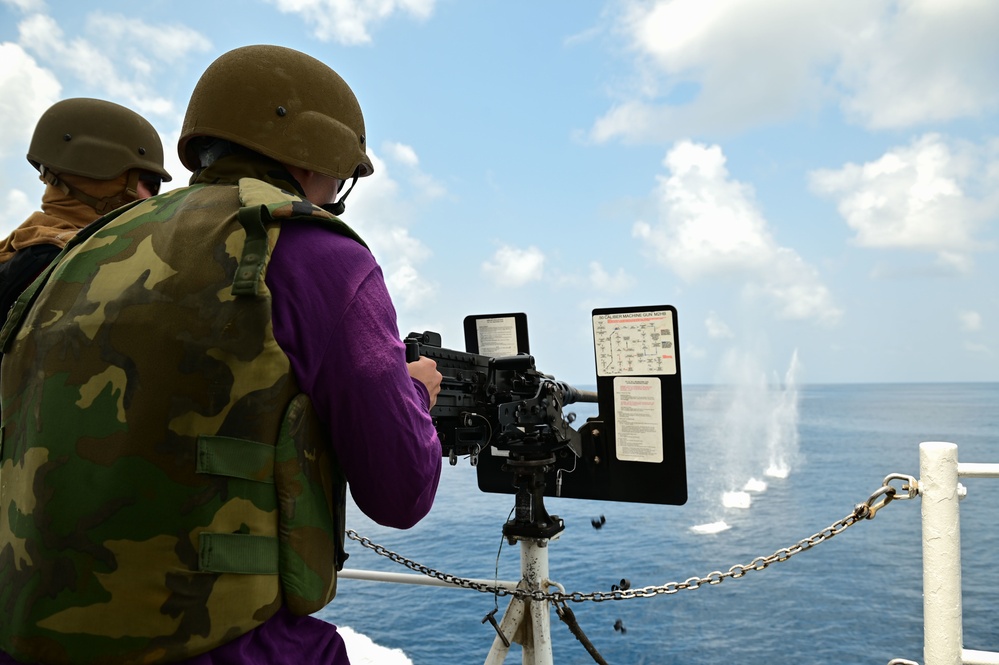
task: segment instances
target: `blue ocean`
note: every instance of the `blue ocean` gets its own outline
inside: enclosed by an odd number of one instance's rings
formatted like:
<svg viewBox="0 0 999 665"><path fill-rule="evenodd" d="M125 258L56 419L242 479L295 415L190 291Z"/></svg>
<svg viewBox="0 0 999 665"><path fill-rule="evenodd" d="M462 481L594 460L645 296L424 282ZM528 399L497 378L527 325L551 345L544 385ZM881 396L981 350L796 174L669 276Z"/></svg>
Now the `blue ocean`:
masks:
<svg viewBox="0 0 999 665"><path fill-rule="evenodd" d="M565 521L565 531L549 545L550 578L570 592L608 591L626 579L632 587L659 586L730 568L795 544L846 517L894 472L919 477L919 442L948 441L958 444L960 462L999 462L999 383L942 384L777 385L749 387L685 386L683 395L689 500L683 507L547 498L546 507ZM922 662L923 650L920 504L919 499L891 502L875 516L788 560L717 585L648 598L570 604L583 631L610 665L739 663L743 665L822 663L883 665L895 657ZM415 665L463 665L485 661L496 632L482 619L498 605L500 618L508 600L472 590L341 580L337 598L318 616L400 651ZM391 550L432 568L463 577L508 580L520 578L520 552L501 538L501 529L513 506L513 495L480 493L473 470L464 459L452 468L445 459L441 484L433 511L408 532L378 527L349 505L348 527ZM999 651L999 528L999 481L965 478L968 495L960 505L964 604L964 647ZM554 662L579 665L595 662L555 614L551 614ZM410 572L349 540L347 568ZM595 414L594 404L568 406L582 420ZM514 644L506 662L521 663L521 649ZM602 515L602 529L591 526Z"/></svg>

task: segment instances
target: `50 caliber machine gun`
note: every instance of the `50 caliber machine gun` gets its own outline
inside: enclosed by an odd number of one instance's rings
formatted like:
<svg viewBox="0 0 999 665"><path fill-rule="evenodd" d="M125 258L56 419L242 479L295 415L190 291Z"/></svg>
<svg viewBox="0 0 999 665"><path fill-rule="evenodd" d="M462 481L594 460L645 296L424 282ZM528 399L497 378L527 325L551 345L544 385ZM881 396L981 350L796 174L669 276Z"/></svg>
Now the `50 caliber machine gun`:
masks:
<svg viewBox="0 0 999 665"><path fill-rule="evenodd" d="M443 378L436 404L431 411L444 454L454 466L459 456L468 456L473 467L481 460L502 459L501 470L513 473L517 497L515 518L503 528L506 536L548 537L563 530L561 520L546 513L542 502L546 487L545 474L553 468L557 457L573 456L573 462L583 454L580 433L571 426L575 415L563 413L563 407L574 402L597 402L597 393L579 390L537 370L533 356L528 354L494 357L442 348L440 334L428 331L407 335L407 361L412 362L422 356L435 360ZM480 488L484 486L480 467Z"/></svg>
<svg viewBox="0 0 999 665"><path fill-rule="evenodd" d="M578 458L582 453L579 433L571 427L574 414L563 415L562 407L577 402L597 402L597 392L579 390L536 370L534 357L528 354L494 357L442 348L440 334L428 331L421 334L412 332L406 339L408 363L422 356L434 359L443 377L436 405L432 411L444 452L454 466L458 456L468 455L473 466L477 464L478 456L490 445L499 451L534 452L552 452L568 447Z"/></svg>

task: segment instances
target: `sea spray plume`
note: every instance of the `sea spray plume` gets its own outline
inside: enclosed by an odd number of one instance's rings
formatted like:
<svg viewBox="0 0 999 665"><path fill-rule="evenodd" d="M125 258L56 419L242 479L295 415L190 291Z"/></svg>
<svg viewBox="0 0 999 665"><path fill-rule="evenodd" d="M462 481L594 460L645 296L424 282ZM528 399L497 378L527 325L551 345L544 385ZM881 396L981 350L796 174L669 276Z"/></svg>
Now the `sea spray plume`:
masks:
<svg viewBox="0 0 999 665"><path fill-rule="evenodd" d="M799 399L797 387L797 376L800 368L796 349L794 350L782 384L774 396L773 405L767 425L767 446L769 462L764 472L769 477L786 478L797 455L799 447L798 418L798 407Z"/></svg>
<svg viewBox="0 0 999 665"><path fill-rule="evenodd" d="M800 366L796 349L782 380L759 367L758 354L730 352L722 362L723 383L706 398L721 411L720 417L707 425L707 437L718 450L710 481L705 488L711 498L718 501L722 510L749 509L752 504L752 494L765 492L768 484L759 477L786 478L796 462L799 447L797 378ZM692 527L696 533L716 533L728 527L715 511L712 522Z"/></svg>

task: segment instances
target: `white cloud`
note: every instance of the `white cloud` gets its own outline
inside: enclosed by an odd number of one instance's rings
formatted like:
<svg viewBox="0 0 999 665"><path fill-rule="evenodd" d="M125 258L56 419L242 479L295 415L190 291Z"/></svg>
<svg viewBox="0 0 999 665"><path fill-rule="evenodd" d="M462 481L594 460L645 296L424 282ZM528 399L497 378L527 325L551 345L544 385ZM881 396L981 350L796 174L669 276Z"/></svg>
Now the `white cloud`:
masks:
<svg viewBox="0 0 999 665"><path fill-rule="evenodd" d="M170 190L187 186L191 173L181 164L176 147L180 136L179 118L177 129L169 131L159 131L164 151L164 167L173 179L169 183L165 183L161 191L165 192Z"/></svg>
<svg viewBox="0 0 999 665"><path fill-rule="evenodd" d="M18 45L6 42L0 44L0 62L4 63L0 70L0 117L3 121L0 125L0 156L12 153L26 153L35 124L44 111L59 99L61 88L60 83L50 71L38 65L36 61Z"/></svg>
<svg viewBox="0 0 999 665"><path fill-rule="evenodd" d="M389 163L369 149L368 154L375 168L374 174L359 181L347 200L343 219L357 231L372 250L383 270L389 290L397 306L402 309L413 309L432 300L437 286L425 277L418 267L432 254L427 246L410 234L409 228L416 220L415 202L421 202L426 198L422 188L410 178L396 178Z"/></svg>
<svg viewBox="0 0 999 665"><path fill-rule="evenodd" d="M990 357L994 355L992 349L986 345L980 343L966 342L964 344L964 349L972 353L988 356Z"/></svg>
<svg viewBox="0 0 999 665"><path fill-rule="evenodd" d="M195 31L184 26L151 25L119 15L108 15L97 13L88 17L84 30L90 37L68 38L53 17L40 14L30 15L19 24L19 42L28 51L57 71L66 71L103 96L112 98L141 113L169 114L176 112L171 101L157 92L158 75L164 65L175 63L192 51L205 51L211 46L208 40Z"/></svg>
<svg viewBox="0 0 999 665"><path fill-rule="evenodd" d="M43 11L46 7L44 0L3 0L0 3L17 9L25 13L32 12L38 12Z"/></svg>
<svg viewBox="0 0 999 665"><path fill-rule="evenodd" d="M716 339L729 339L734 337L734 334L728 325L718 316L716 312L713 311L709 313L708 317L705 321L705 325L709 338Z"/></svg>
<svg viewBox="0 0 999 665"><path fill-rule="evenodd" d="M538 281L542 278L545 260L545 256L539 248L532 246L523 249L505 245L495 252L491 260L482 263L482 271L498 286L519 287L533 281Z"/></svg>
<svg viewBox="0 0 999 665"><path fill-rule="evenodd" d="M896 0L864 31L852 35L843 47L836 79L848 92L841 105L848 116L870 128L896 128L977 115L986 110L999 109L999 89L995 86L999 47L996 32L999 28L999 4L991 0Z"/></svg>
<svg viewBox="0 0 999 665"><path fill-rule="evenodd" d="M974 261L969 255L953 252L945 251L941 251L937 253L935 264L937 268L937 274L950 275L966 275L970 273L974 267Z"/></svg>
<svg viewBox="0 0 999 665"><path fill-rule="evenodd" d="M623 268L619 268L617 272L611 276L606 270L599 261L592 261L589 265L590 270L589 279L590 286L594 289L605 293L618 294L625 292L635 285L635 279L630 276Z"/></svg>
<svg viewBox="0 0 999 665"><path fill-rule="evenodd" d="M790 0L621 0L617 28L626 48L636 55L635 76L623 79L614 107L596 121L590 132L594 140L663 141L705 132L738 130L790 117L802 110L837 102L849 118L868 127L904 127L930 121L972 116L999 107L999 90L994 84L999 56L999 4L991 0L845 0L823 3Z"/></svg>
<svg viewBox="0 0 999 665"><path fill-rule="evenodd" d="M837 170L818 170L809 175L813 191L836 201L840 214L855 233L855 242L862 247L893 248L937 252L940 265L963 271L970 267L969 252L988 247L974 236L984 222L999 216L999 149L995 142L981 146L947 140L936 134L927 134L912 141L909 145L893 148L877 159L863 164L848 164Z"/></svg>
<svg viewBox="0 0 999 665"><path fill-rule="evenodd" d="M382 146L387 158L396 163L406 171L409 178L418 189L424 199L433 199L445 196L447 192L445 187L434 178L423 171L419 167L419 157L413 147L402 143L385 141Z"/></svg>
<svg viewBox="0 0 999 665"><path fill-rule="evenodd" d="M412 167L417 167L419 163L419 159L414 149L408 145L396 142L385 142L383 147L388 155L400 163Z"/></svg>
<svg viewBox="0 0 999 665"><path fill-rule="evenodd" d="M158 80L159 69L150 59L164 63L178 63L190 54L209 51L212 44L204 35L183 24L150 24L118 14L95 12L86 18L86 32L91 35L102 35L102 48L109 49L118 57L125 56L134 68Z"/></svg>
<svg viewBox="0 0 999 665"><path fill-rule="evenodd" d="M730 178L721 148L682 141L670 150L664 161L669 175L658 177L659 185L656 194L660 210L659 219L652 223L641 221L635 224L633 235L641 241L649 255L687 281L721 279L741 282L744 294L769 300L782 318L835 322L841 314L815 270L795 252L776 243L765 219L757 207L751 187Z"/></svg>
<svg viewBox="0 0 999 665"><path fill-rule="evenodd" d="M5 238L26 219L36 209L36 205L25 192L17 189L7 191L0 216L0 238ZM42 188L41 182L38 189Z"/></svg>
<svg viewBox="0 0 999 665"><path fill-rule="evenodd" d="M962 329L966 332L980 332L983 328L982 317L979 312L970 310L962 310L958 312L958 319Z"/></svg>
<svg viewBox="0 0 999 665"><path fill-rule="evenodd" d="M282 12L298 14L306 24L313 26L313 35L323 41L333 41L345 45L369 44L372 40L369 29L372 25L383 21L398 12L407 14L419 20L426 20L432 13L437 0L367 0L360 2L353 0L268 0Z"/></svg>

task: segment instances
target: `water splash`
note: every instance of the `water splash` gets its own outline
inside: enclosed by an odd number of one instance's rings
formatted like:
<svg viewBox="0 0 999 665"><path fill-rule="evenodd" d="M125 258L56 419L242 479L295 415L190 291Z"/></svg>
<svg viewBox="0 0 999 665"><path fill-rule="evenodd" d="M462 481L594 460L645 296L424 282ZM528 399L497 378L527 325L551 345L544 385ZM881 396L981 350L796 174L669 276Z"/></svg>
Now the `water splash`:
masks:
<svg viewBox="0 0 999 665"><path fill-rule="evenodd" d="M697 525L690 527L690 532L697 534L705 534L703 535L716 534L725 531L731 528L725 521L718 521L706 524Z"/></svg>
<svg viewBox="0 0 999 665"><path fill-rule="evenodd" d="M783 381L772 393L772 405L767 422L766 436L769 459L764 474L770 477L786 478L790 472L791 465L799 450L797 376L800 369L796 349L792 356Z"/></svg>
<svg viewBox="0 0 999 665"><path fill-rule="evenodd" d="M766 493L769 483L761 478L786 479L792 471L799 455L798 375L801 370L796 349L782 378L761 370L756 355L730 353L723 361L723 373L728 379L716 390L712 391L711 399L720 416L707 426L707 435L718 447L709 481L704 489L710 497L718 497L722 511L751 509L754 494ZM719 522L710 522L692 529L697 533L711 533L703 528Z"/></svg>
<svg viewBox="0 0 999 665"><path fill-rule="evenodd" d="M729 491L722 494L722 505L727 508L732 508L747 509L751 507L752 497L748 492L742 491Z"/></svg>

